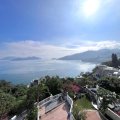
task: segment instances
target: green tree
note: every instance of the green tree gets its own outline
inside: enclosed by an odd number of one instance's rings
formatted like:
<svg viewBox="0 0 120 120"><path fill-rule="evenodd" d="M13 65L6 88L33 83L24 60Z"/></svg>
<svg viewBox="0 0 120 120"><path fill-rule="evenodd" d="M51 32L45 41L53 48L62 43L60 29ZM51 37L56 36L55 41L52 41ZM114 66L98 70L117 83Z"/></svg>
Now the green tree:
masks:
<svg viewBox="0 0 120 120"><path fill-rule="evenodd" d="M37 109L38 108L34 107L28 111L27 120L36 120L37 118Z"/></svg>
<svg viewBox="0 0 120 120"><path fill-rule="evenodd" d="M118 59L116 54L112 54L112 67L118 68Z"/></svg>
<svg viewBox="0 0 120 120"><path fill-rule="evenodd" d="M60 90L62 86L62 84L58 76L54 76L56 77L48 77L50 78L46 80L46 82L45 83L47 87L48 85L49 90L53 95L57 94L61 92Z"/></svg>
<svg viewBox="0 0 120 120"><path fill-rule="evenodd" d="M38 102L46 98L46 97L50 96L49 90L45 83L41 82L39 85L31 87L29 89L27 92L27 98L26 102L27 100L27 105L28 109L29 109L33 107L35 102Z"/></svg>
<svg viewBox="0 0 120 120"><path fill-rule="evenodd" d="M11 92L12 92L13 95L17 98L21 97L27 94L27 89L29 89L25 86L27 85L17 85L13 87Z"/></svg>
<svg viewBox="0 0 120 120"><path fill-rule="evenodd" d="M113 101L117 100L116 99L116 95L112 92L103 88L99 88L97 92L98 96L101 96L103 98L100 106L100 109L104 114L108 106L108 104L113 103Z"/></svg>
<svg viewBox="0 0 120 120"><path fill-rule="evenodd" d="M15 98L9 94L5 93L1 91L0 92L0 117L1 117L5 114L9 113L10 111L14 106L15 102Z"/></svg>
<svg viewBox="0 0 120 120"><path fill-rule="evenodd" d="M26 97L27 105L27 109L33 108L35 102L37 102L37 86L33 86L32 88L31 86L27 92L27 99Z"/></svg>
<svg viewBox="0 0 120 120"><path fill-rule="evenodd" d="M0 80L0 89L5 92L8 93L10 93L13 86L11 83L4 80Z"/></svg>

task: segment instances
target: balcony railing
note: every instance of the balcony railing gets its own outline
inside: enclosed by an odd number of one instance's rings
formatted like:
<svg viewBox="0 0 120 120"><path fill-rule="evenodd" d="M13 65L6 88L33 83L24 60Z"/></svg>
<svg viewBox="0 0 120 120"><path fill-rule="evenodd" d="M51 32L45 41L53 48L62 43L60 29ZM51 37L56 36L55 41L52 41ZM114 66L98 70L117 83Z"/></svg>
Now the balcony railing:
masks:
<svg viewBox="0 0 120 120"><path fill-rule="evenodd" d="M109 116L114 120L120 120L120 116L118 115L114 112L108 108L106 111L106 114Z"/></svg>
<svg viewBox="0 0 120 120"><path fill-rule="evenodd" d="M39 107L41 107L45 105L46 104L51 101L59 98L62 94L61 93L54 96L51 96L43 100L38 103Z"/></svg>
<svg viewBox="0 0 120 120"><path fill-rule="evenodd" d="M46 105L50 102L52 102L60 98L61 97L63 97L63 94L61 93L54 96L51 96L43 100L38 103L38 109L39 111L39 108L44 106L48 106ZM67 101L70 106L69 110L70 116L70 120L75 120L73 115L72 112L73 106L73 102L72 98L69 98L71 97L67 94L68 95L64 96L65 100ZM37 120L40 120L39 115L40 115L39 112L38 110L38 112ZM57 104L55 105L54 108L58 106L60 104ZM52 110L53 108L53 107L51 108Z"/></svg>
<svg viewBox="0 0 120 120"><path fill-rule="evenodd" d="M72 113L73 107L73 101L71 97L67 94L67 101L70 106L69 112L70 114L70 120L75 120L75 119Z"/></svg>

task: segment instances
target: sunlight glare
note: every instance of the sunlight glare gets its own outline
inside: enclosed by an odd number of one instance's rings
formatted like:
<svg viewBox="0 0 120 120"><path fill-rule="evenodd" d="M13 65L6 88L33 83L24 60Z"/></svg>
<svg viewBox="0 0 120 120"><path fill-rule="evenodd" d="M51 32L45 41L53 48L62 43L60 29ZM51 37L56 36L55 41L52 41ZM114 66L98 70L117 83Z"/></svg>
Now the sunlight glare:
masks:
<svg viewBox="0 0 120 120"><path fill-rule="evenodd" d="M100 0L86 0L83 4L83 11L85 16L88 17L89 17L95 14L99 8L100 6Z"/></svg>

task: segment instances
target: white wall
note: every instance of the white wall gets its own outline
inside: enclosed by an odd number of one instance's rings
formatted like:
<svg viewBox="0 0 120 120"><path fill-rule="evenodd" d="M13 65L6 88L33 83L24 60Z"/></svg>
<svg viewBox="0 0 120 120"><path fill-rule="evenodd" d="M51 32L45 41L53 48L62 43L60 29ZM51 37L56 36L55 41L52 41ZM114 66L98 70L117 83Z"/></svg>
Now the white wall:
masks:
<svg viewBox="0 0 120 120"><path fill-rule="evenodd" d="M120 120L120 116L118 115L108 108L106 111L106 114L114 120Z"/></svg>

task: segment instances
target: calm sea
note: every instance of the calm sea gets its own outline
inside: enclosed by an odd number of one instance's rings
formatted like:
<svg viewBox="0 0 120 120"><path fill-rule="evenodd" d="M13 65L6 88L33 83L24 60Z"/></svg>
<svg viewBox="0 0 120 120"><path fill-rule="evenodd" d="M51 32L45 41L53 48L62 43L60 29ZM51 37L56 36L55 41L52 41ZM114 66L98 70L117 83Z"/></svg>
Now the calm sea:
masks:
<svg viewBox="0 0 120 120"><path fill-rule="evenodd" d="M15 84L21 83L26 84L28 84L31 80L42 77L46 75L59 75L61 77L65 77L69 76L71 77L75 77L81 73L79 72L84 72L91 71L96 65L97 64L86 63L79 61L70 61L52 60L38 60L40 61L35 60L31 61L32 60L20 61L2 61L1 59L0 64L0 80L2 79L10 81Z"/></svg>

